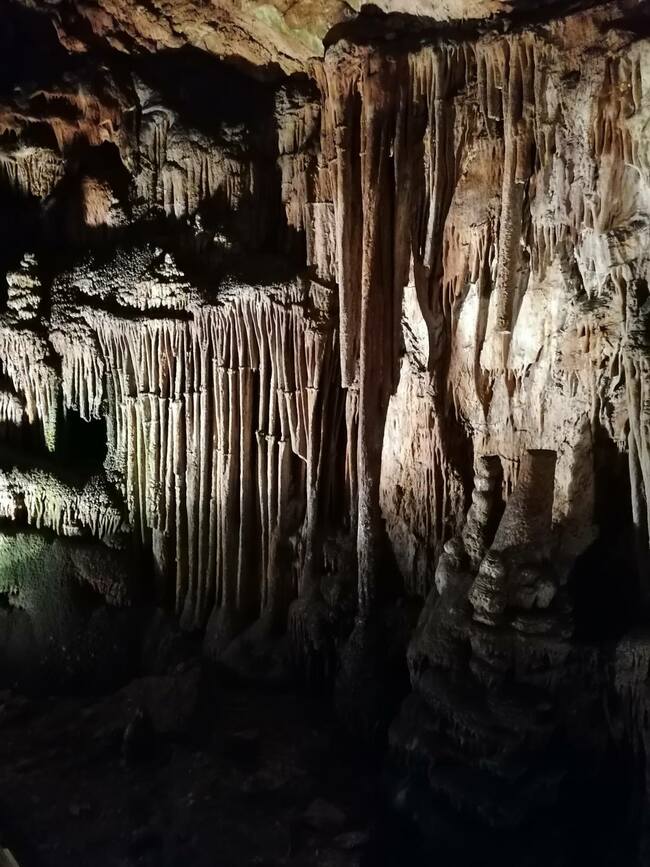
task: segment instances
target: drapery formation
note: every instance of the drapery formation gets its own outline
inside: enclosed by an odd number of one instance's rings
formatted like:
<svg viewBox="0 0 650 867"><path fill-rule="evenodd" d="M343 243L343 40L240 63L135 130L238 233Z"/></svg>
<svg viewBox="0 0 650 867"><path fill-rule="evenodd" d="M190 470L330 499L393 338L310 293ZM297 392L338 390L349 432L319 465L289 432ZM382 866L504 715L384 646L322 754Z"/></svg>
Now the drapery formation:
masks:
<svg viewBox="0 0 650 867"><path fill-rule="evenodd" d="M108 421L108 454L106 464L123 483L129 516L143 546L152 548L162 585L171 572L176 578L175 606L187 628L204 626L213 604L250 616L285 606L295 592L290 566L278 562L278 537L285 544L299 530L307 507L307 524L313 523L304 484L308 477L312 494L320 494L319 484L326 471L319 459L319 442L330 433L330 420L319 409L324 391L337 385L330 358L336 351L336 332L323 309L320 322L305 316L305 303L319 304L318 289L302 284L270 292L240 292L214 306L202 306L178 318L126 318L83 307L83 315L96 343L96 355L79 341L66 346L63 357L65 368L79 371L66 397L69 406L87 412L103 399L89 384L105 389L104 398ZM96 356L102 359L104 378L96 378Z"/></svg>
<svg viewBox="0 0 650 867"><path fill-rule="evenodd" d="M322 543L339 530L355 537L359 613L367 616L382 594L380 574L391 548L408 590L426 595L444 542L461 528L476 463L483 455L500 455L506 498L516 483L520 458L528 449L556 451L553 523L565 572L604 521L595 456L598 444L629 457L629 500L641 580L647 575L650 484L648 373L649 166L647 156L648 67L639 41L610 26L612 11L607 8L507 34L336 43L309 67L313 82L285 81L263 108L275 111L275 152L267 128L270 118L196 127L135 74L98 77L95 95L66 93L65 104L81 99L72 128L60 103L47 104L57 134L42 168L48 172L97 115L103 130L89 135L73 172L22 182L26 153L16 147L1 157L15 192L45 197L54 213L76 182L86 199L85 220L113 249L113 275L86 265L40 287L32 258L8 280L8 309L0 326L0 356L3 378L0 423L41 425L53 453L68 409L107 423L106 484L122 495L134 534L153 553L162 597L174 596L176 609L190 629L204 624L214 604L254 615L287 606L292 596L318 585L326 566ZM227 274L242 268L247 243L270 214L282 222L275 263L290 250L302 251L301 275L270 289ZM182 240L150 273L135 245L122 244L130 221L146 236L146 219L153 214L175 228ZM43 121L37 96L3 106L4 123L18 137ZM93 178L88 152L106 144L127 179L119 190L117 175ZM210 207L220 212L219 226L210 224Z"/></svg>
<svg viewBox="0 0 650 867"><path fill-rule="evenodd" d="M329 249L312 242L314 268L324 273L333 259L339 294L342 381L359 400L348 437L359 468L359 569L361 605L375 570L366 553L379 548L375 531L380 499L395 547L424 542L416 536L432 501L438 502L442 525L433 549L453 530L453 515L464 507L462 485L446 496L447 481L467 466L468 454L499 453L506 459L504 493L512 489L523 448L558 449L558 474L554 517L558 525L571 526L568 560L592 537L593 501L577 503L572 485L593 457L593 442L605 435L618 451L630 450L632 501L640 549L639 574L647 576L647 419L647 375L639 358L647 356L648 172L642 120L648 83L642 45L632 46L611 34L607 53L590 53L589 40L576 45L570 26L558 21L542 32L441 43L416 49L338 44L330 50L317 74L322 94L320 195L331 202ZM433 482L406 519L390 486L404 476L403 459L390 444L390 424L396 413L409 413L412 429L401 419L402 436L410 437L416 458L422 417L413 411L413 390L427 393L436 433ZM384 443L383 483L375 485L381 457L380 433ZM413 293L424 329L413 328ZM399 357L405 348L407 361L399 388ZM387 431L383 420L391 393Z"/></svg>

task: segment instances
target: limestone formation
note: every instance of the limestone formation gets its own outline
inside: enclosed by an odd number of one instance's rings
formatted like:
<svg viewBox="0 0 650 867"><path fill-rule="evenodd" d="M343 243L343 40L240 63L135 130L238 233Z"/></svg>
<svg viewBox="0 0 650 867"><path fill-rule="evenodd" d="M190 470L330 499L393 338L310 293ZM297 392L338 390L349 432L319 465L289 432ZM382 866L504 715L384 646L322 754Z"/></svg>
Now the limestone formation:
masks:
<svg viewBox="0 0 650 867"><path fill-rule="evenodd" d="M517 823L563 785L561 768L529 775L529 757L550 755L561 738L573 743L597 704L592 746L597 753L609 737L643 753L647 642L634 628L647 624L650 576L650 53L647 9L621 0L561 8L556 4L406 0L359 3L161 2L10 0L1 50L45 46L0 74L0 269L0 531L24 545L51 545L62 568L61 606L74 607L70 587L80 585L122 615L133 598L171 613L211 658L245 672L286 674L288 660L311 683L337 684L338 707L363 731L381 739L389 723L395 756L424 775L436 797L493 825ZM0 622L37 622L43 570L40 548L15 585L0 583ZM103 557L129 561L134 573L113 584L91 565ZM608 695L624 696L625 712L600 713Z"/></svg>

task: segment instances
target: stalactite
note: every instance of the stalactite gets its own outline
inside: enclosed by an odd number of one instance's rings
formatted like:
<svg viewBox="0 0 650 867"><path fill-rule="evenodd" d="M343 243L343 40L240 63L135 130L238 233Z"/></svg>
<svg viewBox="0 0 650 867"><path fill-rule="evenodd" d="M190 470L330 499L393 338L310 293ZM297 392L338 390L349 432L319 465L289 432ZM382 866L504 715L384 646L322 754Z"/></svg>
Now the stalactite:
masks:
<svg viewBox="0 0 650 867"><path fill-rule="evenodd" d="M637 555L641 584L640 591L643 598L647 600L650 589L647 585L647 577L650 573L650 369L649 355L650 349L648 338L650 321L647 300L643 307L639 302L639 294L644 288L636 282L625 283L625 331L623 352L629 423L628 443L633 522L636 533Z"/></svg>
<svg viewBox="0 0 650 867"><path fill-rule="evenodd" d="M100 418L104 391L104 363L98 352L98 348L92 332L88 329L66 323L65 327L51 333L50 339L53 349L61 358L61 383L64 407L78 411L81 418L87 421Z"/></svg>
<svg viewBox="0 0 650 867"><path fill-rule="evenodd" d="M45 198L50 194L61 179L64 171L64 163L60 156L49 150L42 148L34 148L18 154L0 154L0 185L14 193L37 198Z"/></svg>
<svg viewBox="0 0 650 867"><path fill-rule="evenodd" d="M285 88L281 88L276 99L276 114L278 130L278 161L281 173L281 196L285 209L287 225L299 231L306 230L306 208L308 203L313 201L315 196L316 146L320 122L320 105L311 95L296 88ZM318 267L319 277L325 280L326 274L321 262ZM321 258L314 250L309 258L314 263Z"/></svg>
<svg viewBox="0 0 650 867"><path fill-rule="evenodd" d="M393 295L391 276L393 272L392 253L394 195L391 180L391 154L394 133L391 77L380 61L370 56L364 69L362 100L361 144L362 162L361 172L363 216L359 398L358 445L358 521L357 532L359 607L362 616L366 616L375 602L377 591L376 583L382 541L380 523L379 491L383 429L391 379L393 355L392 348L394 305L390 303Z"/></svg>
<svg viewBox="0 0 650 867"><path fill-rule="evenodd" d="M14 388L25 398L25 412L30 423L42 423L45 445L51 450L55 448L58 400L59 378L50 362L51 356L49 344L45 338L30 330L17 330L11 318L4 315L5 322L0 322L0 369L12 381Z"/></svg>
<svg viewBox="0 0 650 867"><path fill-rule="evenodd" d="M110 493L98 479L91 479L84 487L74 487L46 470L23 470L15 468L0 473L0 513L3 518L19 521L23 518L29 526L39 529L49 529L63 536L79 536L85 533L99 539L109 546L120 546L123 542L128 528L121 510L113 504Z"/></svg>
<svg viewBox="0 0 650 867"><path fill-rule="evenodd" d="M503 96L503 108L500 113L496 108L490 87L487 97L487 112L490 117L496 115L503 118L504 156L497 270L495 280L495 344L491 354L485 350L484 367L506 368L514 317L516 312L520 262L520 252L523 229L525 189L532 170L531 153L533 137L532 133L531 112L534 103L533 82L534 61L531 49L523 39L498 43L497 56L486 59L489 71L488 80L495 81L502 80Z"/></svg>
<svg viewBox="0 0 650 867"><path fill-rule="evenodd" d="M321 629L331 615L323 588L343 566L358 583L358 618L367 625L382 599L381 573L397 567L407 592L428 595L442 551L460 568L480 568L490 534L481 523L483 499L497 498L497 471L483 463L499 454L503 500L516 498L518 469L529 450L557 452L554 521L558 526L557 562L569 565L596 523L593 493L575 510L576 472L587 477L597 441L628 455L632 506L642 574L647 564L648 506L646 298L648 271L647 69L640 46L614 28L599 52L595 28L577 45L582 13L538 27L393 39L335 43L308 67L316 87L303 78L264 83L254 113L227 104L232 119L193 116L183 95L169 103L136 76L109 104L83 89L58 105L46 90L33 107L34 121L7 108L0 171L5 187L42 200L49 268L58 268L59 219L72 189L91 228L88 251L44 289L32 256L7 275L7 310L0 323L0 423L3 437L40 423L54 452L57 425L106 419L105 477L123 498L136 545L153 552L157 589L190 631L207 627L216 653L255 619L281 630L291 601L296 641L334 643ZM118 180L95 176L84 163L105 155L123 181L120 226L98 219ZM275 286L257 284L264 271L285 275L304 251L301 277ZM37 121L57 145L52 151L26 145ZM257 231L267 214L285 218L270 236ZM332 537L341 538L341 563L332 554ZM49 520L60 532L68 523L58 514ZM104 142L116 143L118 151L93 152ZM472 504L468 501L473 464L477 469ZM356 538L356 564L346 561ZM77 120L60 117L72 104ZM569 516L578 526L569 543Z"/></svg>
<svg viewBox="0 0 650 867"><path fill-rule="evenodd" d="M330 312L323 310L323 326L311 326L303 311L310 284L266 294L250 290L212 306L195 307L191 317L168 315L154 319L127 318L81 305L76 312L81 318L67 340L61 335L53 341L64 362L66 405L83 408L84 418L99 406L104 392L96 385L106 378L107 415L114 421L109 430L107 467L125 468L126 504L142 545L151 546L154 533L159 534L155 545L161 553L160 572L167 568L170 546L176 574L176 606L186 628L205 625L213 604L220 613L222 629L229 631L265 610L277 612L291 599L291 588L281 586L289 577L277 562L277 542L297 529L288 499L291 486L302 483L296 469L305 461L310 505L307 534L312 552L319 522L314 518L314 503L322 497L319 464L329 436L321 427L336 399L337 381L331 360L337 348L336 333L327 323ZM96 334L96 347L80 339L85 328ZM259 550L254 542L259 532L262 540Z"/></svg>
<svg viewBox="0 0 650 867"><path fill-rule="evenodd" d="M25 410L24 404L20 397L12 392L0 391L0 425L8 425L20 428L24 420Z"/></svg>
<svg viewBox="0 0 650 867"><path fill-rule="evenodd" d="M356 155L359 144L359 98L357 90L361 73L361 58L352 50L350 57L333 50L327 57L320 73L320 83L324 102L321 149L332 167L330 183L333 197L336 246L336 277L339 289L339 321L342 381L345 388L357 381L360 346L361 311L361 263L362 259L360 166Z"/></svg>
<svg viewBox="0 0 650 867"><path fill-rule="evenodd" d="M187 129L174 112L155 104L150 106L146 101L143 107L143 121L140 132L139 148L142 155L142 167L136 178L138 193L143 200L156 203L169 215L179 219L194 215L203 203L222 199L231 211L236 212L243 202L250 201L254 196L258 168L252 159L238 152L237 143L230 144L227 132L222 141L217 142L195 129Z"/></svg>

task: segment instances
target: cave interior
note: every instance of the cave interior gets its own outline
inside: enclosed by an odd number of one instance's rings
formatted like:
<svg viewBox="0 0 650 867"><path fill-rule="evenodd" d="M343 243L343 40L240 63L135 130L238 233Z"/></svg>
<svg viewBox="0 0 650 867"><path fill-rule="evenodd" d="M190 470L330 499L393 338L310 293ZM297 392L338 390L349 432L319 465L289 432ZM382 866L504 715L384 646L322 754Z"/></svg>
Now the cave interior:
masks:
<svg viewBox="0 0 650 867"><path fill-rule="evenodd" d="M182 867L406 867L515 864L524 867L648 867L650 860L650 6L646 0L543 2L524 0L359 0L355 3L272 0L4 0L0 22L0 867Z"/></svg>

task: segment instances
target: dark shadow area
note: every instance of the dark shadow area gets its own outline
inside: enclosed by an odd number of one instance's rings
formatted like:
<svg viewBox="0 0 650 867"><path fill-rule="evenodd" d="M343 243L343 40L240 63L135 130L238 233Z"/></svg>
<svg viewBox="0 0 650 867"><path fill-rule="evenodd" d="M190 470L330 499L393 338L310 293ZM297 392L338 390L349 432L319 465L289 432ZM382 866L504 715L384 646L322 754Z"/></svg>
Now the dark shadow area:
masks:
<svg viewBox="0 0 650 867"><path fill-rule="evenodd" d="M619 638L633 624L642 622L643 613L640 607L641 599L632 514L628 464L628 455L620 453L612 443L603 439L595 448L595 472L596 486L595 519L599 531L597 539L577 558L570 575L568 585L574 608L575 636L577 640L596 641Z"/></svg>
<svg viewBox="0 0 650 867"><path fill-rule="evenodd" d="M7 271L18 266L21 258L26 249L32 250L40 248L43 235L41 217L41 205L37 198L24 195L0 183L0 234L2 238L0 249L0 270L3 285L1 289L3 310L6 302L6 280L5 275Z"/></svg>
<svg viewBox="0 0 650 867"><path fill-rule="evenodd" d="M123 163L117 146L109 141L93 147L81 138L69 150L66 156L65 173L43 204L42 210L46 248L53 252L69 248L93 246L97 241L105 247L109 247L116 228L124 228L115 224L115 205L120 208L123 215L118 222L125 223L124 217L131 211L129 199L131 176Z"/></svg>
<svg viewBox="0 0 650 867"><path fill-rule="evenodd" d="M164 50L154 54L134 58L133 71L149 89L161 95L164 105L176 112L183 123L207 134L219 136L227 133L228 129L244 123L249 131L257 136L259 144L271 138L273 131L267 124L273 113L275 85L260 81L198 49L188 46L175 50Z"/></svg>
<svg viewBox="0 0 650 867"><path fill-rule="evenodd" d="M384 777L385 797L371 857L362 864L375 867L397 867L400 863L413 867L496 867L506 864L546 867L551 864L563 867L612 867L633 867L640 863L644 777L643 762L627 743L614 743L610 738L598 743L603 720L596 708L591 731L581 746L569 747L559 741L544 752L529 755L525 774L527 778L546 777L550 784L545 804L543 799L523 824L510 827L491 827L467 811L451 809L448 800L436 799L425 776L415 771L407 775L391 770ZM478 781L467 778L465 785L469 799ZM552 783L553 777L561 781L559 789Z"/></svg>
<svg viewBox="0 0 650 867"><path fill-rule="evenodd" d="M107 434L105 418L86 420L82 418L77 411L68 409L63 417L57 444L56 458L83 476L96 474L103 471L103 466L107 451Z"/></svg>
<svg viewBox="0 0 650 867"><path fill-rule="evenodd" d="M19 81L27 83L36 87L61 74L75 62L59 42L51 20L45 15L10 0L6 0L2 5L0 33L0 57L4 58L0 66L0 94L12 94L15 82Z"/></svg>
<svg viewBox="0 0 650 867"><path fill-rule="evenodd" d="M275 86L252 76L195 48L185 47L177 50L168 50L134 60L133 71L139 81L140 98L153 105L160 104L171 110L176 116L171 130L190 138L198 133L223 149L225 154L249 166L250 178L242 177L243 188L239 207L234 211L230 209L224 189L203 201L198 212L204 227L208 232L224 235L237 247L247 251L270 253L289 249L286 222L282 212L279 169L276 163L277 151L275 112Z"/></svg>
<svg viewBox="0 0 650 867"><path fill-rule="evenodd" d="M335 24L322 38L326 49L342 39L358 44L390 43L392 49L397 50L416 44L418 40L460 39L487 33L515 32L535 24L543 24L553 19L600 5L600 0L542 0L536 3L531 0L515 0L500 13L478 18L440 15L439 19L425 14L418 15L406 12L387 12L375 3L365 3L354 18Z"/></svg>

